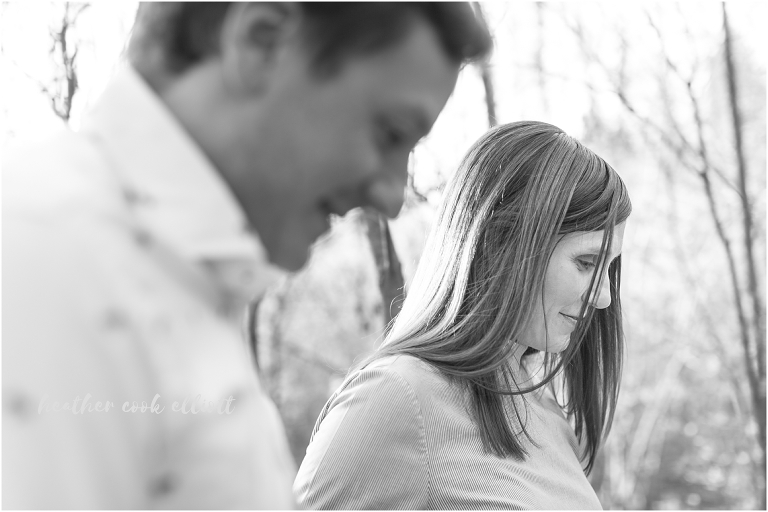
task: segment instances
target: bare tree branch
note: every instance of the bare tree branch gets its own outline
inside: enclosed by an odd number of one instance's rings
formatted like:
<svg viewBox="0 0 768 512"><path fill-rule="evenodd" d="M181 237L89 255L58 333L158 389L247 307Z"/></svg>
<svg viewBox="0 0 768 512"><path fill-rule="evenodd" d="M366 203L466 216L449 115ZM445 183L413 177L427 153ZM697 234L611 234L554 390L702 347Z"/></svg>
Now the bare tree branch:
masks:
<svg viewBox="0 0 768 512"><path fill-rule="evenodd" d="M723 27L725 42L729 103L734 130L738 174L737 184L732 184L710 159L708 142L705 136L705 124L699 98L693 86L699 61L694 59L690 74L686 75L665 47L663 33L646 10L646 16L661 45L661 51L667 72L683 85L683 91L690 105L691 123L695 131L693 140L687 137L669 109L670 127L666 129L659 123L642 114L630 98L624 84L622 63L617 70L611 69L588 45L584 31L578 21L570 27L587 59L601 67L624 109L644 127L655 135L662 144L671 151L681 165L692 171L701 183L716 235L725 254L740 340L742 360L750 390L752 416L758 426L757 439L761 454L762 487L757 493L764 509L765 503L764 483L766 450L765 403L765 324L763 314L763 299L758 286L754 247L755 243L753 215L746 189L747 173L741 132L743 124L740 118L735 67L726 10L723 5ZM723 205L716 193L712 179L713 175L721 180L738 195L740 203L739 211L743 226L744 258L738 257L724 223L721 210ZM742 283L741 268L746 268L746 285ZM749 316L744 301L747 296L752 310ZM739 398L741 388L737 382L732 385ZM711 336L717 341L716 346L722 347L714 329Z"/></svg>
<svg viewBox="0 0 768 512"><path fill-rule="evenodd" d="M712 343L712 348L717 352L721 365L725 368L729 383L734 393L737 409L741 416L741 411L747 410L747 399L744 392L741 367L737 370L730 364L728 355L725 350L725 344L723 340L718 334L713 319L717 317L706 306L700 299L699 283L689 265L690 258L681 242L683 238L678 227L680 222L677 213L677 202L675 181L668 169L664 168L664 175L668 184L667 190L670 197L671 210L668 225L672 231L673 249L678 267L689 289L693 291L691 295L696 309L699 313L698 317L702 319L705 325L705 330Z"/></svg>
<svg viewBox="0 0 768 512"><path fill-rule="evenodd" d="M738 172L738 183L740 192L743 222L745 252L749 278L748 282L749 290L753 305L753 318L756 341L758 372L759 376L764 379L765 375L765 353L764 349L765 329L763 314L763 302L758 290L756 266L753 248L754 243L753 230L753 216L746 189L747 173L742 136L742 123L738 100L736 69L734 63L732 45L732 39L728 22L726 5L722 3L724 36L729 96L729 103L733 123Z"/></svg>
<svg viewBox="0 0 768 512"><path fill-rule="evenodd" d="M676 134L679 139L678 143L672 141L667 131L663 129L660 125L649 118L642 115L629 100L625 87L626 80L621 77L617 80L613 78L614 72L592 51L587 42L584 30L578 22L574 25L565 23L578 39L581 49L589 60L595 63L602 69L611 85L610 92L616 95L626 110L634 117L644 125L652 129L659 137L662 142L676 154L689 154L693 156L700 155L698 150L683 134L681 130L677 129ZM736 187L728 180L723 172L710 162L707 162L708 169L716 175L730 188L738 193ZM686 85L690 86L690 82L678 74L678 76ZM674 69L678 68L667 57L667 61ZM698 167L688 166L692 170L698 173ZM628 46L626 42L622 47L624 52ZM626 61L624 54L621 60L623 65ZM591 85L586 84L592 89Z"/></svg>
<svg viewBox="0 0 768 512"><path fill-rule="evenodd" d="M707 153L698 101L693 91L689 80L685 80L687 87L688 96L692 103L695 123L697 129L698 141L697 153L702 165L694 171L701 178L716 231L726 252L734 295L736 310L742 334L741 338L747 364L747 371L750 382L757 383L757 377L751 363L751 348L748 334L745 330L746 324L734 254L731 247L731 243L723 227L709 176L713 166L710 161ZM642 116L632 104L623 89L613 81L616 95L626 110L642 123L652 129L659 136L660 140L677 154L682 154L691 149L691 144L678 144L671 141L666 131L659 125L648 118ZM611 74L603 62L588 47L583 29L578 24L571 28L579 40L582 48L591 60L599 64L606 72L610 80ZM667 58L668 64L674 69L678 68ZM685 138L681 139L687 142Z"/></svg>
<svg viewBox="0 0 768 512"><path fill-rule="evenodd" d="M80 15L89 7L88 3L75 4L70 2L65 2L60 25L50 31L52 40L51 55L54 60L61 59L62 70L61 75L56 78L58 91L53 92L48 88L44 88L43 92L49 96L55 114L67 123L70 119L73 99L79 87L76 62L78 53L77 45L72 52L69 47L68 34L75 25Z"/></svg>
<svg viewBox="0 0 768 512"><path fill-rule="evenodd" d="M669 54L666 50L666 44L663 36L659 28L655 23L649 13L646 10L646 15L648 22L656 34L662 47L662 52L667 67L672 73L685 87L689 98L695 98L692 84L695 78L696 65L689 76L684 76L679 67L672 60ZM727 185L738 194L741 195L741 191L727 179L725 175L710 162L706 161L706 167L714 173ZM685 147L689 149L693 152L696 152L692 143L689 142L682 132L679 125L674 118L674 116L670 116L673 126L678 137ZM701 138L699 138L699 147L701 147Z"/></svg>
<svg viewBox="0 0 768 512"><path fill-rule="evenodd" d="M753 400L754 412L757 416L762 409L764 418L764 406L761 405L758 391L759 387L759 379L753 363L753 352L750 341L749 330L742 301L742 293L739 281L735 256L729 238L726 233L717 208L717 203L707 169L708 157L703 138L703 128L697 99L692 95L691 100L694 104L694 112L697 129L700 139L700 152L704 165L698 174L704 186L707 201L717 234L726 253L734 299L740 330L740 338L743 349L744 362L750 387L753 391ZM760 425L761 437L759 441L764 453L765 449L764 428L765 422L758 417L758 425Z"/></svg>
<svg viewBox="0 0 768 512"><path fill-rule="evenodd" d="M750 371L749 376L759 429L758 439L762 449L762 475L766 475L766 423L765 370L765 327L763 315L763 302L758 289L756 268L753 247L754 243L752 214L746 191L747 172L742 139L742 122L739 109L738 100L736 69L734 63L731 34L725 4L722 4L725 54L730 107L733 123L741 203L744 236L745 256L748 273L748 285L749 295L752 300L754 337L757 365L755 377ZM761 505L765 509L764 484Z"/></svg>

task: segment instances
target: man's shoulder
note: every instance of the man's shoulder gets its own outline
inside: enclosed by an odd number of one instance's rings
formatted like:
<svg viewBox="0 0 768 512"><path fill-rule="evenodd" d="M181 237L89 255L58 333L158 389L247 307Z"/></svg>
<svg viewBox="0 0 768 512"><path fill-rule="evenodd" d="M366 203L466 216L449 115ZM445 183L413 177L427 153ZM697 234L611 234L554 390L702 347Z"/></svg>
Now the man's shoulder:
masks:
<svg viewBox="0 0 768 512"><path fill-rule="evenodd" d="M46 169L48 164L58 164L63 168L69 163L73 163L80 159L92 159L97 157L96 149L87 136L63 126L62 128L47 133L40 138L26 138L14 141L8 146L4 160L4 174L31 170Z"/></svg>
<svg viewBox="0 0 768 512"><path fill-rule="evenodd" d="M109 163L96 144L83 135L67 130L62 130L32 142L21 142L4 154L2 198L3 230L2 238L9 260L16 269L50 267L85 277L91 275L104 260L125 252L124 248L132 244L130 222L120 190L113 179Z"/></svg>

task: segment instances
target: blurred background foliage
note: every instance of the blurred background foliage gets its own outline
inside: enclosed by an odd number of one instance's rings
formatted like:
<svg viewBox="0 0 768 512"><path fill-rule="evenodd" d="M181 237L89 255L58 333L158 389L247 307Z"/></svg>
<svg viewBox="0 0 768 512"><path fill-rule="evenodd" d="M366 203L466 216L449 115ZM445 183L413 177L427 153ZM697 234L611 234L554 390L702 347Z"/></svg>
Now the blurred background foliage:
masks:
<svg viewBox="0 0 768 512"><path fill-rule="evenodd" d="M490 25L497 46L491 60L464 68L453 96L434 128L412 154L406 205L398 218L388 224L369 212L355 211L334 221L332 231L318 242L308 268L276 285L259 303L256 332L262 378L282 414L295 460L300 464L318 413L353 363L373 351L414 272L443 187L466 150L492 124L532 118L558 125L604 157L625 179L635 207L625 235L622 295L628 348L622 390L613 428L590 479L606 509L765 509L765 218L766 138L765 39L766 7L763 2L492 2L475 4ZM111 48L114 63L128 33L135 2L107 11L103 4L52 4L44 32L26 31L26 37L43 39L39 46L50 66L31 68L8 29L25 15L15 3L2 4L3 80L37 92L40 103L76 128L80 112L106 79L91 70L111 61L98 52ZM24 132L20 115L4 94L3 145ZM112 27L111 39L93 27L106 25Z"/></svg>

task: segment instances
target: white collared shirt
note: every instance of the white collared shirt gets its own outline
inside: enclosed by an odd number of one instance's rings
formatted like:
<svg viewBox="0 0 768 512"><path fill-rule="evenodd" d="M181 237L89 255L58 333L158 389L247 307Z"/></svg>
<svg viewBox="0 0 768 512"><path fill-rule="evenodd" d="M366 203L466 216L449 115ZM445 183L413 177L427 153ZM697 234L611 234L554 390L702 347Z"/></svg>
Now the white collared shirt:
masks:
<svg viewBox="0 0 768 512"><path fill-rule="evenodd" d="M240 329L239 316L246 300L261 293L279 273L268 264L258 238L248 231L246 218L225 183L180 125L134 70L128 67L119 72L76 134L67 132L9 153L3 166L3 507L15 508L292 508L290 488L295 472L279 415L260 385ZM108 411L97 412L96 402L113 404Z"/></svg>

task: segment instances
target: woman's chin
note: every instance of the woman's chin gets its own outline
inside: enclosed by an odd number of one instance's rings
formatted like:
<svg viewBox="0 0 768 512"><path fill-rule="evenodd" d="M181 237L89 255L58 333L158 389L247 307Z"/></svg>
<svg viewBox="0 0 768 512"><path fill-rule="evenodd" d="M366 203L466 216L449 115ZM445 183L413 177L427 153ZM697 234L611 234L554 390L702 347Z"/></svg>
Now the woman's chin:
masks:
<svg viewBox="0 0 768 512"><path fill-rule="evenodd" d="M555 354L563 352L567 348L570 341L570 335L559 337L549 340L545 351L549 353Z"/></svg>

